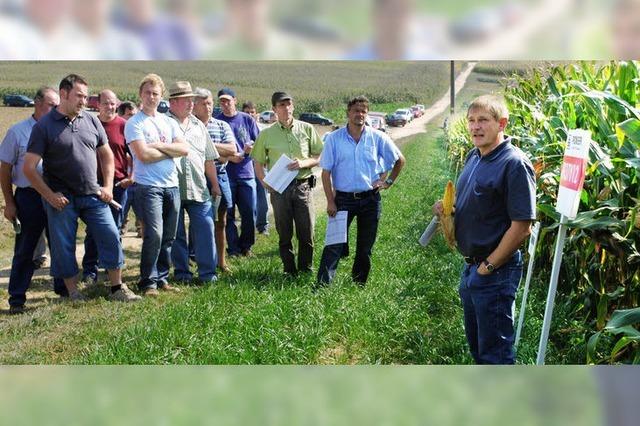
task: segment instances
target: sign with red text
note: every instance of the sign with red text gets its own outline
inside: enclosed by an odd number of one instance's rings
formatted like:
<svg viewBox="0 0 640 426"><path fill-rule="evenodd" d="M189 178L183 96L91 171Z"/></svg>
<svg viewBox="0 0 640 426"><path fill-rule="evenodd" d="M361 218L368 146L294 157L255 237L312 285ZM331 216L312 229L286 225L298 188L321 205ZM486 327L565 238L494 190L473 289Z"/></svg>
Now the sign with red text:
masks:
<svg viewBox="0 0 640 426"><path fill-rule="evenodd" d="M580 201L580 195L583 187L588 159L588 154L591 141L591 134L588 130L576 129L569 132L561 170L560 182L557 199L556 211L570 219L574 219L577 214Z"/></svg>

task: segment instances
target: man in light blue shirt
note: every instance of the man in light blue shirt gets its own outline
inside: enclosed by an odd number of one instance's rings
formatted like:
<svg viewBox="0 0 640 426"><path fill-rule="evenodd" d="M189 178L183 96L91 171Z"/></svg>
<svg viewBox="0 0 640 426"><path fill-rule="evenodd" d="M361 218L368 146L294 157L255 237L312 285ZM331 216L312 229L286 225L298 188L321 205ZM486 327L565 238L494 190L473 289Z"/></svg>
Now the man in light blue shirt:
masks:
<svg viewBox="0 0 640 426"><path fill-rule="evenodd" d="M143 106L142 110L128 120L125 129L125 137L133 158L133 176L137 185L135 199L144 227L143 243L141 254L139 288L143 291L145 296L157 296L159 291L180 291L167 283L168 278L171 255L171 247L176 236L180 198L177 167L174 158L185 156L189 154L189 145L181 138L181 132L175 120L157 112L157 108L165 88L162 78L154 74L148 74L141 82L139 92Z"/></svg>
<svg viewBox="0 0 640 426"><path fill-rule="evenodd" d="M397 178L406 160L390 138L384 133L366 126L365 122L369 107L369 101L365 96L359 96L348 102L348 125L333 132L326 137L323 151L320 162L323 186L327 202L327 214L332 217L339 211L348 211L347 228L354 218L358 218L356 251L352 274L353 281L361 285L366 284L371 266L372 247L375 241L381 209L381 199L379 191L389 188ZM334 278L339 260L344 250L344 244L333 244L324 247L318 273L318 285L328 285Z"/></svg>
<svg viewBox="0 0 640 426"><path fill-rule="evenodd" d="M43 206L40 194L32 188L30 183L23 172L24 159L32 129L36 122L59 103L59 96L54 88L48 87L43 87L38 90L34 99L34 113L28 118L16 124L9 129L0 147L0 183L5 201L4 214L5 218L12 222L19 221L21 225L20 233L16 233L14 254L8 288L10 309L11 313L23 313L26 297L26 291L31 281L35 267L32 260L35 250L43 231L47 225L46 213ZM54 292L64 296L69 295L62 279L56 278L54 282ZM38 166L38 172L42 174L42 167L41 162ZM12 185L16 185L15 194L13 190Z"/></svg>

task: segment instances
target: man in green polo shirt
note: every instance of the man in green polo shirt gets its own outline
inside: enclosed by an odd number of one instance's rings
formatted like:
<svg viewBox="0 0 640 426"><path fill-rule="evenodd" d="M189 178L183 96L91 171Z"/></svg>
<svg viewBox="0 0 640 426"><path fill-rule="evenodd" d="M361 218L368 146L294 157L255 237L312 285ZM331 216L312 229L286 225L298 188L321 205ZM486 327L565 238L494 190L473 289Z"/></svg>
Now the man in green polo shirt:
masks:
<svg viewBox="0 0 640 426"><path fill-rule="evenodd" d="M275 92L272 96L272 105L278 119L277 123L263 130L256 141L251 154L254 159L256 175L262 184L269 192L279 239L279 251L286 274L295 275L299 272L312 272L314 218L311 191L316 182L311 169L317 165L322 148L322 141L312 125L293 118L294 105L292 97L284 92ZM264 167L271 168L283 154L293 161L287 166L291 170L298 170L298 175L281 194L269 187L264 181ZM298 242L298 261L296 265L292 242L294 223Z"/></svg>

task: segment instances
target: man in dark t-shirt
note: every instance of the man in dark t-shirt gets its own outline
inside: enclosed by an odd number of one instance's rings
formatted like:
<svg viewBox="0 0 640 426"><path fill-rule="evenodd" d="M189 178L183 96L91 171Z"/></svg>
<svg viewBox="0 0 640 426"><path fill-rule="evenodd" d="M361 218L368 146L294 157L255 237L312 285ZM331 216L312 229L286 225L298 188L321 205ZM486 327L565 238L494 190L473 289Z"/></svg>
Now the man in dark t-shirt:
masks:
<svg viewBox="0 0 640 426"><path fill-rule="evenodd" d="M117 228L107 204L112 201L114 166L113 154L108 144L107 136L98 118L84 111L88 95L88 83L83 77L70 73L59 84L60 104L36 123L32 131L25 157L24 172L27 178L44 199L50 231L52 260L51 265L51 275L62 277L69 292L70 300L81 301L86 298L77 290L78 268L75 256L75 244L78 218L82 219L96 240L101 267L107 269L111 286L111 300L132 301L141 299L128 289L121 279L121 267L125 262ZM98 158L101 165L103 184L99 185L97 175L97 164ZM38 173L36 167L41 158L43 162L43 177Z"/></svg>
<svg viewBox="0 0 640 426"><path fill-rule="evenodd" d="M117 115L117 96L110 90L106 89L99 93L99 108L98 118L106 133L109 145L114 157L114 177L113 200L121 206L125 206L127 202L127 188L133 183L129 175L130 165L130 155L125 141L124 132L126 120ZM96 283L98 276L98 256L96 244L91 232L87 230L84 243L85 253L82 261L83 273L83 281ZM111 210L116 226L120 232L124 218L124 209L112 205ZM102 184L100 162L98 162L98 182Z"/></svg>
<svg viewBox="0 0 640 426"><path fill-rule="evenodd" d="M466 263L461 276L459 291L463 306L465 331L473 358L477 364L513 364L515 360L513 319L515 296L522 273L522 257L519 248L530 233L531 222L535 219L535 174L530 161L520 149L511 144L511 140L503 134L508 121L508 110L503 100L491 95L485 95L474 100L468 108L467 116L469 131L475 147L470 153L458 180L455 204L455 235L458 249L464 257ZM434 213L442 215L442 204L439 200L434 206Z"/></svg>

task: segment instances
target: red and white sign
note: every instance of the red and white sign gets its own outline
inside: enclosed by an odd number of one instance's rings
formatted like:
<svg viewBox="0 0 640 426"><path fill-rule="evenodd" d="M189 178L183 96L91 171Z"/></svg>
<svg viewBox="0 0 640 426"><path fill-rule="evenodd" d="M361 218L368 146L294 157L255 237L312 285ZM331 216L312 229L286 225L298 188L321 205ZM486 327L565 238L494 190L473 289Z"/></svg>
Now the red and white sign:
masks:
<svg viewBox="0 0 640 426"><path fill-rule="evenodd" d="M561 173L556 210L558 212L570 219L576 218L580 200L580 195L584 183L589 149L591 142L591 132L580 129L570 130L567 139L567 146L565 150Z"/></svg>

